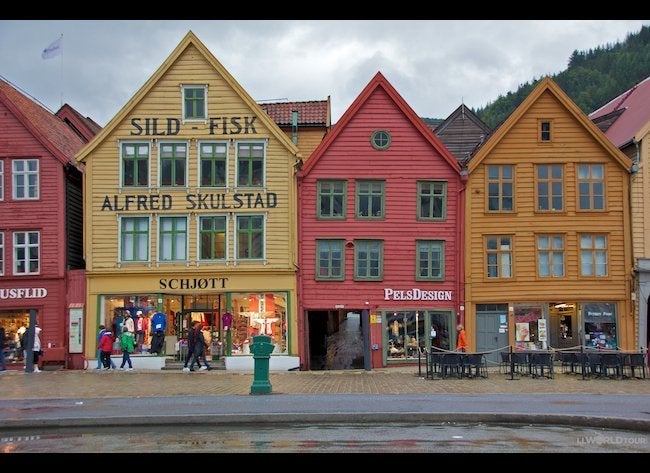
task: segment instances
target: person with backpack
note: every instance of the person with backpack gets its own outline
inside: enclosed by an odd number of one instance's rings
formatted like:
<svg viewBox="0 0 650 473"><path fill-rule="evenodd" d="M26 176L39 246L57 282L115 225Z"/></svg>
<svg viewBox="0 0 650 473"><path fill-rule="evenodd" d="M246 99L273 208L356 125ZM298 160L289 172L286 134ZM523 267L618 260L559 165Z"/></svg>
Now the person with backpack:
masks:
<svg viewBox="0 0 650 473"><path fill-rule="evenodd" d="M125 370L125 364L128 363L127 371L133 371L132 362L130 357L130 353L134 352L135 346L135 340L134 335L128 328L125 324L122 328L122 333L119 340L122 353L122 362L119 370Z"/></svg>
<svg viewBox="0 0 650 473"><path fill-rule="evenodd" d="M195 320L190 323L190 327L188 331L187 338L187 353L182 371L187 372L191 370L188 368L188 364L193 357L196 342L195 338L196 326L199 322ZM201 368L201 364L197 361L199 369Z"/></svg>
<svg viewBox="0 0 650 473"><path fill-rule="evenodd" d="M208 362L205 354L205 350L207 347L203 333L201 324L198 322L195 328L194 341L194 356L190 364L189 371L194 371L193 367L195 363L200 366L199 362L199 358L203 357L204 366L199 367L199 371L210 370L212 369Z"/></svg>
<svg viewBox="0 0 650 473"><path fill-rule="evenodd" d="M104 370L114 369L115 365L111 359L112 350L113 348L114 338L110 329L106 329L99 342L99 347L101 352L100 357L102 361L103 369Z"/></svg>

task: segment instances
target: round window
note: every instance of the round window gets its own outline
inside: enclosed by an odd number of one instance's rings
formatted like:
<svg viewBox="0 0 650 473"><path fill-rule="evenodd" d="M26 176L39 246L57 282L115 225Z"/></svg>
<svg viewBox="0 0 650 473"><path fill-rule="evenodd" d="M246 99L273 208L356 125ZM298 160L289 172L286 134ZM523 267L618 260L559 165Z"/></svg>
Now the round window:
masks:
<svg viewBox="0 0 650 473"><path fill-rule="evenodd" d="M373 147L379 150L383 150L388 148L391 142L391 136L387 131L383 130L379 130L372 133L371 140Z"/></svg>

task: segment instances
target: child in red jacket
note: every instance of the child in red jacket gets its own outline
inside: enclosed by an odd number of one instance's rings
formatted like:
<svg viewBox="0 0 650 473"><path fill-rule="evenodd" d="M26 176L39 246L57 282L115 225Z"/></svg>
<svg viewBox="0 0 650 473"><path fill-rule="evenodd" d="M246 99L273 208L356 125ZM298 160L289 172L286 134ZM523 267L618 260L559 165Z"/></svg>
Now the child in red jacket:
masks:
<svg viewBox="0 0 650 473"><path fill-rule="evenodd" d="M110 329L107 329L105 333L102 336L99 342L99 348L101 352L100 356L103 366L103 370L107 370L111 369L111 357L114 340L114 338Z"/></svg>

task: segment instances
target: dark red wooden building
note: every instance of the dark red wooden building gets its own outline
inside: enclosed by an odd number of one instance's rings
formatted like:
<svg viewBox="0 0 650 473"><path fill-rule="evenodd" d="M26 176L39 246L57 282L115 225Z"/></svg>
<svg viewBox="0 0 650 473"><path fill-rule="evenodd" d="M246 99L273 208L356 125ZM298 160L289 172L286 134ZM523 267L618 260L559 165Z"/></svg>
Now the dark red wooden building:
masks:
<svg viewBox="0 0 650 473"><path fill-rule="evenodd" d="M391 85L381 73L377 73L298 172L299 212L299 277L298 281L302 369L335 369L380 367L392 364L417 363L419 349L434 346L446 349L454 348L456 323L461 320L463 307L463 182L459 163Z"/></svg>
<svg viewBox="0 0 650 473"><path fill-rule="evenodd" d="M41 106L7 82L0 80L0 322L5 331L9 350L7 358L8 367L23 368L23 361L16 343L16 334L20 327L28 325L33 310L41 330L41 340L44 353L41 364L71 367L82 367L80 346L85 296L85 281L83 251L82 205L82 170L78 168L74 156L87 140L82 133L78 133L61 118Z"/></svg>

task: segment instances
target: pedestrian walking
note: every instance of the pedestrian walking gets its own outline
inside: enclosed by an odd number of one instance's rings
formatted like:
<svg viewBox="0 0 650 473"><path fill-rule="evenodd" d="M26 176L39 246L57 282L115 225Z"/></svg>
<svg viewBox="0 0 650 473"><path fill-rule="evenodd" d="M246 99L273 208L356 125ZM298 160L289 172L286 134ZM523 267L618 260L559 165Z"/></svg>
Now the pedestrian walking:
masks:
<svg viewBox="0 0 650 473"><path fill-rule="evenodd" d="M205 350L207 347L203 333L201 324L198 322L195 328L194 345L194 356L190 364L189 371L194 371L193 367L195 363L201 367L199 369L199 371L210 370L212 369L208 362L205 354ZM200 366L200 365L199 360L201 357L203 358L204 366Z"/></svg>
<svg viewBox="0 0 650 473"><path fill-rule="evenodd" d="M40 334L42 330L37 323L34 330L34 341L32 350L33 354L33 372L41 372L38 365L39 357L43 354L41 346Z"/></svg>
<svg viewBox="0 0 650 473"><path fill-rule="evenodd" d="M457 329L458 334L457 335L457 342L456 351L459 352L466 352L468 344L467 343L465 330L462 324L458 324Z"/></svg>
<svg viewBox="0 0 650 473"><path fill-rule="evenodd" d="M114 369L115 366L111 359L112 350L113 348L114 338L112 333L110 329L106 329L100 340L99 344L100 352L100 359L102 360L103 370Z"/></svg>
<svg viewBox="0 0 650 473"><path fill-rule="evenodd" d="M134 334L129 331L126 325L122 327L122 333L120 337L120 347L122 351L122 361L121 365L119 369L124 370L126 364L128 363L127 371L133 371L132 363L130 355L134 350L135 341L134 340Z"/></svg>
<svg viewBox="0 0 650 473"><path fill-rule="evenodd" d="M102 370L101 349L99 345L102 337L106 331L106 327L102 324L100 325L99 326L99 331L97 341L97 365L96 370ZM111 368L114 369L116 368L115 363L114 363L111 358Z"/></svg>
<svg viewBox="0 0 650 473"><path fill-rule="evenodd" d="M187 336L187 353L182 371L186 372L191 370L188 368L188 364L192 359L194 354L194 350L196 341L195 339L196 325L200 322L196 321L191 321ZM197 362L199 369L201 368L201 364Z"/></svg>

